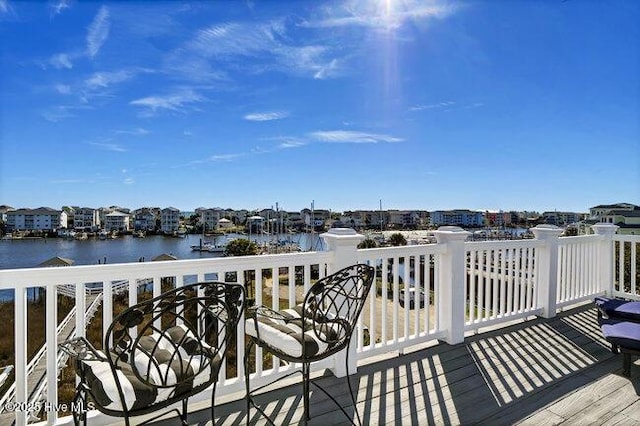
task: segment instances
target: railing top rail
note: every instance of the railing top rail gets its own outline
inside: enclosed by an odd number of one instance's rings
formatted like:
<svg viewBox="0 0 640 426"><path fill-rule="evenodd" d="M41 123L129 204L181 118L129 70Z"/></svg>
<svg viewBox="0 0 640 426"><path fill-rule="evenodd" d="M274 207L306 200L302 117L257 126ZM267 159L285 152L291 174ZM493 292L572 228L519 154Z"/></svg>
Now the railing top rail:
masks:
<svg viewBox="0 0 640 426"><path fill-rule="evenodd" d="M613 239L614 241L633 242L640 243L640 235L617 234L616 234L613 235Z"/></svg>
<svg viewBox="0 0 640 426"><path fill-rule="evenodd" d="M82 282L86 283L91 282L113 281L137 278L164 276L205 274L213 272L263 268L271 268L275 265L280 266L293 266L313 262L329 262L332 258L332 252L307 252L297 253L218 258L206 259L195 259L149 262L138 262L102 265L84 265L59 268L31 268L0 270L0 289L20 289L35 286L46 286Z"/></svg>
<svg viewBox="0 0 640 426"><path fill-rule="evenodd" d="M485 241L465 241L465 249L469 251L472 250L480 250L508 248L533 248L540 247L545 244L541 240L533 239L524 239L520 240L507 240Z"/></svg>
<svg viewBox="0 0 640 426"><path fill-rule="evenodd" d="M442 245L430 244L424 245L413 245L389 247L383 247L364 249L358 250L358 259L368 259L372 257L390 257L398 255L405 256L432 254L442 253L445 249Z"/></svg>
<svg viewBox="0 0 640 426"><path fill-rule="evenodd" d="M587 244L596 241L602 240L603 236L595 234L590 235L585 235L573 236L561 237L558 239L560 245L566 244L583 243Z"/></svg>

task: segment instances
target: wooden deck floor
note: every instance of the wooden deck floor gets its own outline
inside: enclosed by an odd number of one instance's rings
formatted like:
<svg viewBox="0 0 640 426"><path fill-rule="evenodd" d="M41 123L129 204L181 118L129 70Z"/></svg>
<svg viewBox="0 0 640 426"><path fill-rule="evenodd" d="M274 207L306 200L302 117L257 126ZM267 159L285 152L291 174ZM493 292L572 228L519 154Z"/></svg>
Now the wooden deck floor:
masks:
<svg viewBox="0 0 640 426"><path fill-rule="evenodd" d="M595 310L588 305L565 312L550 320L534 320L468 337L463 344L453 346L442 344L360 367L352 383L358 386L358 409L365 425L412 425L445 424L528 425L567 424L640 425L640 361L633 365L631 379L622 376L622 361L620 356L611 353L597 326ZM260 396L261 406L274 415L276 424L297 424L301 417L301 386L291 386ZM343 416L323 394L311 388L311 425L349 424ZM246 423L244 400L216 407L217 424L242 425ZM353 413L345 381L328 375L320 381ZM209 426L207 411L192 414L190 421ZM253 408L251 412L251 424L266 424Z"/></svg>

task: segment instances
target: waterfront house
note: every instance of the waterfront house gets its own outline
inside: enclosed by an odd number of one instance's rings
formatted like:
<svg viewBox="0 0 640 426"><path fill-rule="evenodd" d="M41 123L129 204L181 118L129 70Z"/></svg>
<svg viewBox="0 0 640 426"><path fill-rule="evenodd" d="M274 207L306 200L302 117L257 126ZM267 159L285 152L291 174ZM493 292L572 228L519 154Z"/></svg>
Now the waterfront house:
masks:
<svg viewBox="0 0 640 426"><path fill-rule="evenodd" d="M0 220L5 223L7 222L7 212L10 211L15 210L15 209L9 206L5 205L0 205Z"/></svg>
<svg viewBox="0 0 640 426"><path fill-rule="evenodd" d="M542 215L544 223L553 225L562 226L567 226L567 225L579 222L585 215L580 213L572 212L548 211L544 211Z"/></svg>
<svg viewBox="0 0 640 426"><path fill-rule="evenodd" d="M223 210L220 208L196 208L195 213L199 216L198 221L203 228L205 232L209 232L218 229L218 223L222 216L223 218Z"/></svg>
<svg viewBox="0 0 640 426"><path fill-rule="evenodd" d="M6 222L8 231L20 230L33 231L51 231L67 227L67 212L46 207L41 207L36 209L30 209L24 208L15 210L7 211L6 215L8 220Z"/></svg>
<svg viewBox="0 0 640 426"><path fill-rule="evenodd" d="M130 229L130 214L118 211L115 211L104 216L105 220L103 229L108 232L116 231L121 232L128 232Z"/></svg>
<svg viewBox="0 0 640 426"><path fill-rule="evenodd" d="M99 213L97 209L86 207L73 207L73 217L74 229L79 230L96 232L100 227L100 222Z"/></svg>
<svg viewBox="0 0 640 426"><path fill-rule="evenodd" d="M607 215L612 211L624 211L631 212L640 209L640 206L635 205L630 203L616 203L612 204L606 204L594 206L589 209L590 214L588 219L598 222L603 216Z"/></svg>
<svg viewBox="0 0 640 426"><path fill-rule="evenodd" d="M133 215L134 219L134 229L137 231L155 231L160 218L160 208L155 208L144 207L138 209L134 211Z"/></svg>
<svg viewBox="0 0 640 426"><path fill-rule="evenodd" d="M161 210L161 231L166 234L171 234L178 231L180 224L180 210L176 208L172 207L168 207Z"/></svg>
<svg viewBox="0 0 640 426"><path fill-rule="evenodd" d="M485 221L483 212L477 211L473 211L465 209L456 209L454 210L438 210L431 212L430 219L431 226L437 226L435 227L444 226L483 227Z"/></svg>

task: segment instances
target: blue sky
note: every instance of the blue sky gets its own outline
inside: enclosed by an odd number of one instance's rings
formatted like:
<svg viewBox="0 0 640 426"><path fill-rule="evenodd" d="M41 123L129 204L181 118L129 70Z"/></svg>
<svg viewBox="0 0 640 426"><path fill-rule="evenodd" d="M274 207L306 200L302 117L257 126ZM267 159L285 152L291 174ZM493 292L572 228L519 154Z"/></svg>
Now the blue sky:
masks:
<svg viewBox="0 0 640 426"><path fill-rule="evenodd" d="M354 209L390 209L587 210L598 203L640 202L640 1L467 1L371 0L339 2L300 1L128 2L20 1L0 0L0 203L15 207L108 206L173 206L188 211L200 206L257 209L278 205L287 210L300 210L315 201L315 207L340 211Z"/></svg>

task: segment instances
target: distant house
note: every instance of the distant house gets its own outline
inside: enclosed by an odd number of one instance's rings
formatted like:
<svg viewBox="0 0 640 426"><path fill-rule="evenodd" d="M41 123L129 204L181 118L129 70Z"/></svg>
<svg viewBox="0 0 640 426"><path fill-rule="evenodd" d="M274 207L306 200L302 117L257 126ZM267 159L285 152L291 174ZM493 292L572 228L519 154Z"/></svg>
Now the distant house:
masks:
<svg viewBox="0 0 640 426"><path fill-rule="evenodd" d="M225 218L221 218L218 222L218 227L219 229L224 230L229 229L233 227L233 222L230 220Z"/></svg>
<svg viewBox="0 0 640 426"><path fill-rule="evenodd" d="M137 231L155 231L159 217L158 213L161 211L159 209L147 208L141 208L134 211L134 229Z"/></svg>
<svg viewBox="0 0 640 426"><path fill-rule="evenodd" d="M51 231L67 227L67 213L60 210L56 210L46 207L41 207L36 209L19 209L6 212L6 223L8 231L21 230L33 231L34 230L46 230Z"/></svg>
<svg viewBox="0 0 640 426"><path fill-rule="evenodd" d="M302 217L305 225L310 226L314 228L322 228L327 220L330 219L330 211L321 209L311 210L306 208L301 211Z"/></svg>
<svg viewBox="0 0 640 426"><path fill-rule="evenodd" d="M104 230L108 232L117 231L122 232L126 232L130 230L130 216L129 214L117 211L113 212L105 215Z"/></svg>
<svg viewBox="0 0 640 426"><path fill-rule="evenodd" d="M580 213L572 212L546 211L542 213L544 223L554 225L561 226L565 226L577 223L581 221L584 215Z"/></svg>
<svg viewBox="0 0 640 426"><path fill-rule="evenodd" d="M199 217L199 223L203 226L205 231L212 231L218 229L218 223L220 219L223 215L222 209L218 208L198 208L195 212Z"/></svg>
<svg viewBox="0 0 640 426"><path fill-rule="evenodd" d="M625 209L621 210L611 210L600 217L600 222L611 223L619 226L617 233L619 234L636 235L640 235L640 208L633 210L629 210Z"/></svg>
<svg viewBox="0 0 640 426"><path fill-rule="evenodd" d="M170 234L178 231L180 224L180 210L176 208L172 207L168 207L161 210L161 231L166 234Z"/></svg>
<svg viewBox="0 0 640 426"><path fill-rule="evenodd" d="M0 208L0 220L6 223L7 221L7 212L10 211L15 210L11 207L6 205L1 205Z"/></svg>
<svg viewBox="0 0 640 426"><path fill-rule="evenodd" d="M96 231L100 226L100 218L98 210L92 208L86 207L74 207L74 228L79 230L92 231Z"/></svg>
<svg viewBox="0 0 640 426"><path fill-rule="evenodd" d="M484 214L479 211L474 211L463 209L457 209L455 210L438 210L431 212L430 219L431 225L436 226L460 226L479 227L484 225Z"/></svg>
<svg viewBox="0 0 640 426"><path fill-rule="evenodd" d="M388 210L388 224L395 228L412 228L417 227L420 223L420 215L418 211L408 210Z"/></svg>
<svg viewBox="0 0 640 426"><path fill-rule="evenodd" d="M485 224L488 226L497 226L499 227L509 225L512 223L512 216L511 212L497 211L485 211Z"/></svg>
<svg viewBox="0 0 640 426"><path fill-rule="evenodd" d="M623 212L624 211L631 212L640 209L640 206L628 203L616 203L614 204L605 204L596 206L590 208L590 215L589 219L598 222L604 216L609 215L610 212L615 211Z"/></svg>

